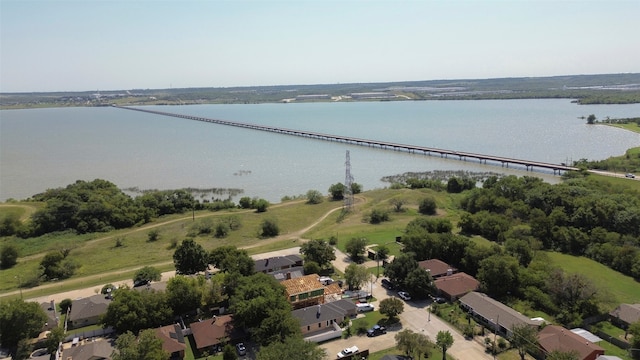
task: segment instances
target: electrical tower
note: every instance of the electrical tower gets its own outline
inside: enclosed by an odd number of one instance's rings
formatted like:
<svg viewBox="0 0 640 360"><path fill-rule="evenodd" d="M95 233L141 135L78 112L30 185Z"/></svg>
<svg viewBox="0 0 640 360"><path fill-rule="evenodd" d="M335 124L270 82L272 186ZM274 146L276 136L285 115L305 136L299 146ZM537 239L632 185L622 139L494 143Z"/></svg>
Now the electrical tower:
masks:
<svg viewBox="0 0 640 360"><path fill-rule="evenodd" d="M350 154L348 149L346 152L345 171L345 181L344 202L344 206L348 212L350 210L353 203L353 195L352 190L353 178L351 174Z"/></svg>

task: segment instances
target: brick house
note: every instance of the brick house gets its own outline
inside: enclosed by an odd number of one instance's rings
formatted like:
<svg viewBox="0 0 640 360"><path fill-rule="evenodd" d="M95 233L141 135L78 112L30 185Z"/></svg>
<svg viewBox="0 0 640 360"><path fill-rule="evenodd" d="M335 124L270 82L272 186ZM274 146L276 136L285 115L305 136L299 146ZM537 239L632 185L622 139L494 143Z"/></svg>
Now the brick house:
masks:
<svg viewBox="0 0 640 360"><path fill-rule="evenodd" d="M578 355L580 360L596 360L600 355L604 355L604 349L567 329L560 326L552 325L548 325L538 333L538 338L539 346L543 353L549 353L553 351L568 352L575 351Z"/></svg>

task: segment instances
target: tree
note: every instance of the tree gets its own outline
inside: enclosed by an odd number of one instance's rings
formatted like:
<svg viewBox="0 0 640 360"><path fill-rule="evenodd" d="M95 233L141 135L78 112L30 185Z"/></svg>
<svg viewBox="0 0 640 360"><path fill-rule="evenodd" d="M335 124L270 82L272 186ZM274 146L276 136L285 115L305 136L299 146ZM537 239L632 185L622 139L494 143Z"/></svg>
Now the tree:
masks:
<svg viewBox="0 0 640 360"><path fill-rule="evenodd" d="M394 335L398 349L404 352L407 357L420 359L423 354L426 358L430 355L430 351L433 346L433 344L425 335L416 333L408 329L406 329Z"/></svg>
<svg viewBox="0 0 640 360"><path fill-rule="evenodd" d="M247 251L243 249L238 249L234 246L229 245L225 246L221 246L212 250L209 255L209 263L223 272L228 273L237 272L244 276L249 276L255 273L255 264L253 259L249 255Z"/></svg>
<svg viewBox="0 0 640 360"><path fill-rule="evenodd" d="M405 287L405 281L410 273L414 270L418 268L418 263L415 259L413 253L402 253L394 259L394 261L388 264L384 269L384 273L389 279L392 283Z"/></svg>
<svg viewBox="0 0 640 360"><path fill-rule="evenodd" d="M439 331L436 338L436 345L442 349L442 353L443 355L441 359L446 360L446 353L447 349L451 347L454 341L453 337L449 331Z"/></svg>
<svg viewBox="0 0 640 360"><path fill-rule="evenodd" d="M320 265L313 261L305 261L303 266L303 270L305 275L314 274L321 274L319 273L323 270L322 269Z"/></svg>
<svg viewBox="0 0 640 360"><path fill-rule="evenodd" d="M160 239L160 233L158 229L151 229L147 234L147 241L150 242L154 242Z"/></svg>
<svg viewBox="0 0 640 360"><path fill-rule="evenodd" d="M433 280L429 272L422 268L416 266L407 276L404 282L405 289L410 292L413 298L418 299L425 299L430 293L434 293L435 287L434 289Z"/></svg>
<svg viewBox="0 0 640 360"><path fill-rule="evenodd" d="M483 290L490 295L499 298L503 298L511 292L519 290L519 261L510 255L501 255L493 255L481 261L477 276Z"/></svg>
<svg viewBox="0 0 640 360"><path fill-rule="evenodd" d="M370 275L366 267L361 265L358 265L354 263L350 263L345 270L345 278L346 284L350 287L348 288L352 290L356 289L360 289L361 285L369 279Z"/></svg>
<svg viewBox="0 0 640 360"><path fill-rule="evenodd" d="M397 320L398 315L403 312L404 308L404 303L396 297L390 297L380 301L379 310L380 313L387 316L391 320Z"/></svg>
<svg viewBox="0 0 640 360"><path fill-rule="evenodd" d="M65 338L65 332L63 328L59 327L55 327L46 335L45 346L50 354L55 353L58 348L60 344Z"/></svg>
<svg viewBox="0 0 640 360"><path fill-rule="evenodd" d="M351 193L355 195L356 194L358 194L362 192L362 185L358 183L353 182L352 184L351 182ZM345 188L346 190L346 187Z"/></svg>
<svg viewBox="0 0 640 360"><path fill-rule="evenodd" d="M181 315L197 309L201 306L202 294L202 288L197 279L178 275L168 280L167 285L166 292L168 304L172 308L174 315Z"/></svg>
<svg viewBox="0 0 640 360"><path fill-rule="evenodd" d="M510 339L511 346L518 350L521 360L525 360L526 352L534 352L537 348L537 332L535 328L525 324L519 325L514 325L512 329L512 335Z"/></svg>
<svg viewBox="0 0 640 360"><path fill-rule="evenodd" d="M104 325L114 327L115 330L121 333L129 331L136 333L143 329L153 328L165 325L171 321L173 317L173 313L168 303L166 294L163 292L157 292L153 290L138 291L125 288L121 288L114 292L113 299L109 304L106 311L101 320Z"/></svg>
<svg viewBox="0 0 640 360"><path fill-rule="evenodd" d="M161 274L160 270L154 267L150 266L146 266L136 271L133 280L134 284L142 282L161 281Z"/></svg>
<svg viewBox="0 0 640 360"><path fill-rule="evenodd" d="M13 267L17 263L18 255L18 250L14 245L10 244L5 244L0 251L0 269L7 269Z"/></svg>
<svg viewBox="0 0 640 360"><path fill-rule="evenodd" d="M435 198L431 197L426 197L419 201L419 211L421 214L428 215L435 215L436 213L437 207L436 203Z"/></svg>
<svg viewBox="0 0 640 360"><path fill-rule="evenodd" d="M113 360L165 360L169 358L169 354L162 349L162 341L156 335L154 329L146 329L148 330L141 331L137 340L134 334L129 331L120 335L116 340L116 347L117 351L112 355Z"/></svg>
<svg viewBox="0 0 640 360"><path fill-rule="evenodd" d="M260 233L262 237L274 237L278 235L279 235L279 227L277 222L275 218L271 218L267 219L264 219L261 224L261 233Z"/></svg>
<svg viewBox="0 0 640 360"><path fill-rule="evenodd" d="M77 263L68 257L69 250L57 250L47 253L42 260L40 266L46 279L50 280L55 279L65 279L71 277L78 267Z"/></svg>
<svg viewBox="0 0 640 360"><path fill-rule="evenodd" d="M596 120L596 116L594 114L590 114L587 118L587 124L591 124L590 125L594 124Z"/></svg>
<svg viewBox="0 0 640 360"><path fill-rule="evenodd" d="M72 300L68 298L64 298L59 304L61 314L66 314L69 308L70 309L72 305Z"/></svg>
<svg viewBox="0 0 640 360"><path fill-rule="evenodd" d="M305 262L311 261L316 263L322 267L330 265L331 261L336 260L335 252L335 248L330 245L329 243L324 240L320 239L313 239L301 245L300 249L300 253L304 255Z"/></svg>
<svg viewBox="0 0 640 360"><path fill-rule="evenodd" d="M173 257L177 274L194 274L205 270L208 265L208 254L201 245L197 243L192 239L185 239L175 251Z"/></svg>
<svg viewBox="0 0 640 360"><path fill-rule="evenodd" d="M404 199L397 198L393 198L389 200L389 202L393 207L395 212L400 212L404 211L403 206L406 202Z"/></svg>
<svg viewBox="0 0 640 360"><path fill-rule="evenodd" d="M244 209L250 209L251 207L252 201L250 197L242 197L241 199L240 197L239 203L240 207Z"/></svg>
<svg viewBox="0 0 640 360"><path fill-rule="evenodd" d="M635 349L640 349L640 321L639 321L630 325L628 329L628 334L632 336L630 343L631 343L631 347ZM640 350L635 350L633 354L635 360L636 359L640 359Z"/></svg>
<svg viewBox="0 0 640 360"><path fill-rule="evenodd" d="M345 185L341 183L337 183L331 185L328 190L332 198L332 200L343 200L346 189Z"/></svg>
<svg viewBox="0 0 640 360"><path fill-rule="evenodd" d="M357 262L361 262L361 254L364 253L367 242L367 238L361 238L353 237L345 243L345 248L347 252L350 256L353 261Z"/></svg>
<svg viewBox="0 0 640 360"><path fill-rule="evenodd" d="M270 204L267 200L263 199L254 199L252 202L252 208L256 209L256 212L266 212Z"/></svg>
<svg viewBox="0 0 640 360"><path fill-rule="evenodd" d="M21 340L33 338L38 335L47 320L47 316L39 304L35 302L26 302L21 299L0 301L0 346L12 349L16 348Z"/></svg>
<svg viewBox="0 0 640 360"><path fill-rule="evenodd" d="M326 351L313 342L304 340L301 336L290 336L283 341L274 342L266 346L261 347L257 355L257 360L271 360L294 359L315 359L322 360L327 358Z"/></svg>
<svg viewBox="0 0 640 360"><path fill-rule="evenodd" d="M233 345L229 344L226 344L223 349L223 360L237 360L238 358L236 351Z"/></svg>
<svg viewBox="0 0 640 360"><path fill-rule="evenodd" d="M319 204L323 202L324 198L324 197L320 191L316 190L310 190L306 192L307 203L310 204Z"/></svg>
<svg viewBox="0 0 640 360"><path fill-rule="evenodd" d="M268 312L268 315L257 327L253 328L252 335L259 341L262 346L266 346L273 343L279 342L283 342L288 338L292 336L297 336L301 335L300 324L298 320L292 316L290 309L274 309Z"/></svg>

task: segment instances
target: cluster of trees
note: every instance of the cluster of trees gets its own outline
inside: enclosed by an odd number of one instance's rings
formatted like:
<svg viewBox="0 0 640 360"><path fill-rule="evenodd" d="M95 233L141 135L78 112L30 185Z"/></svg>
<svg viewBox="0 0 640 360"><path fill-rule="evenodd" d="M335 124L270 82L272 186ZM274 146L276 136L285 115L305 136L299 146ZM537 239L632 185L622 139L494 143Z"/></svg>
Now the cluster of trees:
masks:
<svg viewBox="0 0 640 360"><path fill-rule="evenodd" d="M328 191L331 196L332 200L343 200L346 193L348 189L343 183L337 183L330 186ZM362 192L362 186L357 183L351 183L350 190L351 194L358 194Z"/></svg>
<svg viewBox="0 0 640 360"><path fill-rule="evenodd" d="M489 239L502 243L514 235L515 228L523 229L522 224L528 225L517 237L532 241L543 248L571 254L587 256L614 269L640 280L640 196L631 196L584 179L573 179L557 185L551 185L538 178L509 176L501 179L493 178L488 179L483 186L468 193L461 202L462 207L467 213L463 215L459 225L464 233L481 235Z"/></svg>
<svg viewBox="0 0 640 360"><path fill-rule="evenodd" d="M126 194L109 181L98 179L91 181L78 181L63 188L51 189L32 197L33 201L45 202L45 206L34 213L29 223L24 223L15 215L11 214L3 217L0 222L0 236L8 236L15 235L26 238L53 232L71 230L80 233L102 232L130 227L142 223L146 223L160 216L204 209L217 210L237 207L230 199L205 202L196 201L191 192L185 189L145 191L142 195L133 198ZM242 198L241 200L249 199L248 208L253 208L260 212L266 211L269 204L265 199ZM244 201L240 203L241 208L247 206Z"/></svg>

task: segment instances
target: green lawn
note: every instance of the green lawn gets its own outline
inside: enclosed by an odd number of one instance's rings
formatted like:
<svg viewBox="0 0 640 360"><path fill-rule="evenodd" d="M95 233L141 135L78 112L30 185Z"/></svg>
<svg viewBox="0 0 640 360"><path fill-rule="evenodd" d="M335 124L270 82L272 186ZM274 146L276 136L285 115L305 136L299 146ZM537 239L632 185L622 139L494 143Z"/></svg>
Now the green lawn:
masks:
<svg viewBox="0 0 640 360"><path fill-rule="evenodd" d="M552 263L569 273L579 273L584 275L590 279L597 287L603 291L610 304L614 307L621 303L636 303L640 297L640 284L631 277L624 275L588 258L569 255L556 252L547 252L548 257Z"/></svg>

